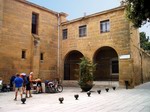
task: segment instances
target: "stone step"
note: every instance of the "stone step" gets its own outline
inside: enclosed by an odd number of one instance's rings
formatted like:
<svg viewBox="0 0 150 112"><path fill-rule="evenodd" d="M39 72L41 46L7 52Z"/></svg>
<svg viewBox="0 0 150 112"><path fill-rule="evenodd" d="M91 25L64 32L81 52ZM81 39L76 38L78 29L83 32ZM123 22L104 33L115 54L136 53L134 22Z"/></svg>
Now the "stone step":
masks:
<svg viewBox="0 0 150 112"><path fill-rule="evenodd" d="M113 87L111 86L119 87L119 82L117 81L94 81L94 87ZM65 87L79 87L78 82L79 81L71 80L63 80L62 85Z"/></svg>

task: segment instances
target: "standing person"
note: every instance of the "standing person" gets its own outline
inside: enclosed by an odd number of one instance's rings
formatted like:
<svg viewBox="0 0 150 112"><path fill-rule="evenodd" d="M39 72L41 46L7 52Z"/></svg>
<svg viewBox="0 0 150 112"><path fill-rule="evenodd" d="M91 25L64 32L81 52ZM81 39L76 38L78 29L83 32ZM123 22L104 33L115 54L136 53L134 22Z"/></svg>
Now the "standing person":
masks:
<svg viewBox="0 0 150 112"><path fill-rule="evenodd" d="M25 89L26 91L25 87L26 88L27 81L28 83L26 73L21 73L20 75L23 80L22 93L25 94Z"/></svg>
<svg viewBox="0 0 150 112"><path fill-rule="evenodd" d="M28 93L30 98L31 96L32 98L31 91L31 84L33 80L33 72L30 72L29 76L27 76L27 82L29 83L26 83L26 98L28 98Z"/></svg>
<svg viewBox="0 0 150 112"><path fill-rule="evenodd" d="M18 90L20 92L21 100L22 98L22 93L23 79L19 76L21 75L17 73L16 76L15 80L14 78L15 90L15 100L14 98L15 102L17 100Z"/></svg>
<svg viewBox="0 0 150 112"><path fill-rule="evenodd" d="M14 81L16 77L14 74L10 79L10 87L11 91L14 91L15 90L14 85Z"/></svg>

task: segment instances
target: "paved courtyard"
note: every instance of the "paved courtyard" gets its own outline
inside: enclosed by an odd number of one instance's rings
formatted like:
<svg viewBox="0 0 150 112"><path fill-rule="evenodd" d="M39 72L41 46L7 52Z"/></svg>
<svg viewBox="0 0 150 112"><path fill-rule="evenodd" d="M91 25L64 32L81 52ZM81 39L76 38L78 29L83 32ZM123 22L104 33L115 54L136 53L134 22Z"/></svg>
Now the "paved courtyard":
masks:
<svg viewBox="0 0 150 112"><path fill-rule="evenodd" d="M65 87L63 92L61 93L50 94L48 93L37 94L33 94L33 97L27 99L26 104L22 104L20 100L20 96L19 96L17 101L14 101L14 92L10 92L0 93L0 112L150 112L150 82L149 82L142 85L138 86L133 89L127 89L127 90L123 88L117 88L115 91L111 88L109 92L106 92L104 88L96 87L95 86L92 90L91 97L88 97L86 93L85 92L81 92L81 89L77 87ZM59 97L64 97L64 100L62 105L58 100ZM75 101L74 94L79 94L79 99ZM96 92L99 89L103 90L102 91L100 95Z"/></svg>

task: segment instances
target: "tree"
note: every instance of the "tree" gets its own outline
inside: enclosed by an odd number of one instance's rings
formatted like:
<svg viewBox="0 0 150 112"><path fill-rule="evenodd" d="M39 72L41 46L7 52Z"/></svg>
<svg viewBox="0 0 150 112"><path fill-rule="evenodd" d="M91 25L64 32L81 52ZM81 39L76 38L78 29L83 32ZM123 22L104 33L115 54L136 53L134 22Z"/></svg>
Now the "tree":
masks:
<svg viewBox="0 0 150 112"><path fill-rule="evenodd" d="M140 47L144 49L145 50L150 50L150 47L149 36L147 38L145 32L141 32L140 35Z"/></svg>
<svg viewBox="0 0 150 112"><path fill-rule="evenodd" d="M89 58L85 57L82 57L80 62L79 65L79 69L76 70L78 75L79 80L78 83L80 86L83 92L84 91L89 91L93 86L93 82L94 78L93 73L95 72L96 68L96 64L92 62Z"/></svg>
<svg viewBox="0 0 150 112"><path fill-rule="evenodd" d="M149 0L123 0L123 1L126 5L127 18L132 22L134 27L137 28L141 27L141 25L143 25L147 23L148 22L150 22L150 13Z"/></svg>

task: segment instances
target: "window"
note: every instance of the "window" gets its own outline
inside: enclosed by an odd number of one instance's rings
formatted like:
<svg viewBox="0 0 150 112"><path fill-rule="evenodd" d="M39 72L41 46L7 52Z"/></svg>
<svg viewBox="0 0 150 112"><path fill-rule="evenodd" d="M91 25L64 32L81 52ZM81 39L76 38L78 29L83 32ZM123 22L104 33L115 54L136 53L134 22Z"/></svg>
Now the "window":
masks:
<svg viewBox="0 0 150 112"><path fill-rule="evenodd" d="M38 34L38 14L33 13L32 16L32 33L34 34Z"/></svg>
<svg viewBox="0 0 150 112"><path fill-rule="evenodd" d="M67 29L63 29L62 33L63 31L63 39L67 39Z"/></svg>
<svg viewBox="0 0 150 112"><path fill-rule="evenodd" d="M114 75L119 73L119 71L118 60L112 60L112 64L111 62L112 66L112 74Z"/></svg>
<svg viewBox="0 0 150 112"><path fill-rule="evenodd" d="M104 20L106 21L101 21L100 24L100 32L102 33L111 31L110 30L110 24L109 20Z"/></svg>
<svg viewBox="0 0 150 112"><path fill-rule="evenodd" d="M86 31L87 33L86 29L86 25L82 25L84 26L79 26L79 37L87 36L86 35Z"/></svg>
<svg viewBox="0 0 150 112"><path fill-rule="evenodd" d="M24 50L22 50L22 53L21 58L24 59L26 58L26 51Z"/></svg>
<svg viewBox="0 0 150 112"><path fill-rule="evenodd" d="M43 61L44 59L44 53L40 53L40 60Z"/></svg>

